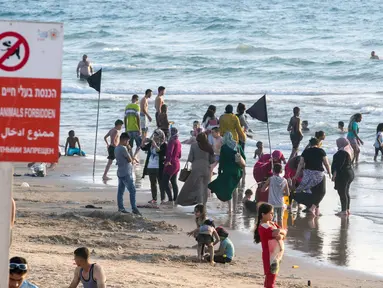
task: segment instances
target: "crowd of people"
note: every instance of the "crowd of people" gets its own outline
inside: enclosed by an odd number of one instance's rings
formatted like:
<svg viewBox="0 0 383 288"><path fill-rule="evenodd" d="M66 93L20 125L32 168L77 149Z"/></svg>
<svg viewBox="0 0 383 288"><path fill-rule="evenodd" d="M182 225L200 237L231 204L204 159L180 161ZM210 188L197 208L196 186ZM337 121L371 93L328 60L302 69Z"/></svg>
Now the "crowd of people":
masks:
<svg viewBox="0 0 383 288"><path fill-rule="evenodd" d="M230 263L234 258L235 251L233 242L228 238L229 234L223 227L215 227L214 221L207 217L208 198L213 194L221 201L229 203L229 212L232 212L232 201L241 180L245 177L246 170L245 141L253 136L245 117L246 107L242 102L237 105L236 114L232 105L227 105L223 115L217 117L217 108L213 105L209 106L201 121L195 119L189 140L184 141L190 148L182 179L179 179L181 152L182 148L177 128L168 118L169 106L165 104L165 87L160 86L155 101L155 116L152 118L149 112L148 101L152 96L152 90L146 90L144 97L140 100L138 95L133 95L129 104L125 108L125 116L123 120L118 119L104 137L107 148L108 160L102 177L104 181L110 180L108 173L112 164L116 160L118 181L117 198L118 212L123 213L130 213L124 206L124 194L127 189L130 197L131 213L141 215L136 203L136 190L133 178L133 165L139 164L137 157L141 150L146 153L142 177L149 176L151 195L150 205L183 206L194 206L196 229L187 233L197 240L197 258L201 261L207 261L211 263ZM351 117L346 132L342 121L338 123L339 132L343 134L336 142L338 150L333 157L331 165L322 146L326 136L322 130L316 132L299 156L299 149L304 133L310 132L307 120L301 121L299 107L295 107L287 128L292 146L290 157L287 161L282 152L277 149L270 154L264 153L263 143L258 140L254 154L255 164L253 168L253 174L257 187L254 201L252 188L246 189L243 208L258 215L254 235L254 242L262 244L265 279L264 287L273 287L284 250L283 241L286 237L287 231L282 228L282 219L286 208L291 208L293 201L306 207L305 212L313 217L320 216L320 204L326 193L326 171L330 179L334 182L340 198L341 210L337 215L344 217L350 216L350 187L354 177L353 166L359 162L360 146L364 144L359 135L359 124L362 120L362 114L358 113ZM73 252L77 266L70 288L74 288L81 282L86 287L105 287L105 274L100 266L89 261L89 249L82 247ZM15 257L10 260L10 287L37 287L26 280L28 265L24 258ZM70 156L76 155L84 156L79 139L71 129L65 147L65 155ZM376 161L380 151L383 159L383 122L377 126L374 161ZM84 60L79 63L77 70L79 77L83 79L87 77L83 72L91 67L84 54ZM155 129L150 135L148 125L154 119L156 123ZM178 187L178 181L184 182L180 191ZM214 251L214 246L219 243L219 249Z"/></svg>

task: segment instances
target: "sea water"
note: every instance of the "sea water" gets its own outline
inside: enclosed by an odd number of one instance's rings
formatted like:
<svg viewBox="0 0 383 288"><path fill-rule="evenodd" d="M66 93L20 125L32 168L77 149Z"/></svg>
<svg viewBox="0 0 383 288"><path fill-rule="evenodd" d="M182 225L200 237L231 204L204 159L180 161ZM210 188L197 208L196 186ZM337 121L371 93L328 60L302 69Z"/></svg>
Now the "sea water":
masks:
<svg viewBox="0 0 383 288"><path fill-rule="evenodd" d="M360 126L360 136L365 142L360 159L362 164L356 171L357 178L352 186L352 216L348 225L336 223L333 212L339 208L336 193L329 184L328 194L325 199L321 229L305 227L321 236L322 241L306 240L307 248L300 248L309 255L352 268L379 273L378 269L371 269L382 257L379 244L383 230L381 206L383 166L372 162L375 130L383 115L382 101L383 91L381 82L383 62L369 60L370 52L374 50L383 56L382 1L302 1L217 0L173 1L168 0L126 1L30 1L1 1L0 19L47 21L64 22L64 45L60 144L64 144L69 130L75 130L85 152L93 154L98 94L76 78L76 67L83 54L87 54L95 70L103 69L98 146L97 154L104 157L107 153L103 137L119 118L123 117L124 109L135 92L141 97L148 87L154 91L161 85L166 87L165 101L169 107L169 118L179 130L181 139L187 139L194 120L201 120L209 104L217 105L217 115L222 114L226 105L241 102L250 107L262 94L267 94L272 149L281 149L288 158L291 147L287 127L294 106L301 106L301 119L309 121L310 132L305 134L304 145L317 130L324 130L327 136L323 147L331 158L336 151L335 141L340 135L337 130L338 120L347 123L352 113L363 112L363 120ZM254 164L253 155L256 141L263 141L267 152L269 148L266 125L248 118L250 126L254 131L254 138L247 141L246 154L250 168ZM363 245L360 234L373 234L371 243ZM149 113L154 116L154 102L151 98ZM347 255L347 260L340 261L335 255ZM331 238L339 229L339 242ZM363 256L366 250L373 250L368 259ZM184 147L183 158L188 154L187 147ZM312 248L309 243L323 243ZM290 246L299 250L299 244ZM151 122L150 132L155 128Z"/></svg>

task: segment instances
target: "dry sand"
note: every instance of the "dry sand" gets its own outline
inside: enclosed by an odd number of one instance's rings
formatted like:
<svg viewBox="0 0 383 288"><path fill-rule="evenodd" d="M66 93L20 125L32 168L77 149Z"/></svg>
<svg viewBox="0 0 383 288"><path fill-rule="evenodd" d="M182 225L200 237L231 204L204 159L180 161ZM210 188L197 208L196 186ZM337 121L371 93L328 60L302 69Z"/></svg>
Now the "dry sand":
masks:
<svg viewBox="0 0 383 288"><path fill-rule="evenodd" d="M260 246L240 246L242 234L231 233L233 241L236 245L237 256L233 264L212 266L195 262L194 239L187 237L185 231L193 227L192 216L179 215L172 209L141 209L144 218L116 213L116 187L94 184L84 183L75 179L74 174L90 175L88 159L74 158L62 158L55 171L49 172L49 176L44 178L14 177L14 197L17 203L17 217L10 254L26 257L31 265L30 280L41 288L68 287L74 272L73 252L77 247L86 246L92 251L92 260L102 265L106 271L108 287L220 287L224 286L241 287L263 287L263 271ZM297 258L285 257L277 283L277 287L307 287L307 281L311 279L312 287L383 287L383 282L380 278L360 273L314 265ZM148 182L142 182L143 188L138 191L137 203L146 203L150 198ZM102 210L80 208L88 204L103 206ZM22 165L16 165L15 172L21 174L27 171ZM28 182L31 188L20 187L21 182ZM97 170L100 176L104 163L100 163ZM299 265L299 269L293 269L291 265ZM128 194L125 198L128 208ZM69 178L62 174L72 174Z"/></svg>

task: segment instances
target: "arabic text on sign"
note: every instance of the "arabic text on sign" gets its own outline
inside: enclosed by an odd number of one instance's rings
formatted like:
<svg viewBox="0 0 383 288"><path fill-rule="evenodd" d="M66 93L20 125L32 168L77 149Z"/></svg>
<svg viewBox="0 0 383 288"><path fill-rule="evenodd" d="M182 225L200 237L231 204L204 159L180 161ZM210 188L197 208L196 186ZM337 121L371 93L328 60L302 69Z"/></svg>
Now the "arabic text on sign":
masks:
<svg viewBox="0 0 383 288"><path fill-rule="evenodd" d="M6 139L9 137L22 137L26 136L29 141L37 140L40 138L52 138L55 136L54 132L50 131L50 132L38 130L34 130L30 129L25 134L26 130L24 128L20 129L17 129L6 127L4 132L0 134L2 139Z"/></svg>

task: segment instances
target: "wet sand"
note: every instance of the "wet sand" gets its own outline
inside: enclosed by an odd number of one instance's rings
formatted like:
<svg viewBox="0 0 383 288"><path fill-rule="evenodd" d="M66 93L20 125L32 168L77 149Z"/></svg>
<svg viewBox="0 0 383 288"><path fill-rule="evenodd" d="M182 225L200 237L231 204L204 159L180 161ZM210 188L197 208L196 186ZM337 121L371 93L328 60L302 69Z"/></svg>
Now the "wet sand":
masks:
<svg viewBox="0 0 383 288"><path fill-rule="evenodd" d="M130 287L130 283L135 283L134 287L193 287L200 285L208 287L219 287L224 283L230 286L241 287L262 287L263 280L260 247L252 243L251 229L254 225L254 218L244 217L241 212L230 216L226 215L227 206L213 199L209 204L210 216L230 230L230 236L236 246L237 256L233 265L219 265L213 268L206 264L193 263L195 252L191 247L196 242L185 235L186 231L193 229L192 207L178 207L174 209L140 209L146 220L116 214L116 194L115 179L106 185L99 180L92 184L91 171L91 161L87 159L62 157L58 167L45 178L14 177L14 196L17 202L18 211L11 256L18 255L25 256L30 261L32 268L30 279L41 287L67 287L70 283L74 268L72 254L75 248L85 244L93 251L92 258L105 267L108 278L108 287ZM307 287L307 280L311 280L313 287L383 287L383 282L379 275L370 275L351 270L368 271L359 268L373 260L373 254L367 258L363 252L359 253L362 247L369 248L371 243L360 237L360 225L368 230L370 220L354 215L346 222L333 215L335 193L329 189L321 210L324 215L318 221L305 218L297 218L289 228L286 252L278 282L278 287ZM139 187L137 198L138 204L145 204L150 198L148 178L143 181L136 181ZM101 179L105 162L98 161L96 179ZM92 210L80 208L88 204L104 207L92 213ZM22 174L28 170L17 163L15 172ZM20 187L21 182L28 182L31 187L26 189ZM251 173L248 173L247 186L251 186ZM339 269L330 263L350 268ZM137 180L141 180L141 173L137 170ZM114 168L109 174L114 178L115 173ZM298 269L293 269L292 265L299 265ZM128 208L128 196L125 200Z"/></svg>

